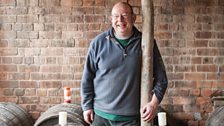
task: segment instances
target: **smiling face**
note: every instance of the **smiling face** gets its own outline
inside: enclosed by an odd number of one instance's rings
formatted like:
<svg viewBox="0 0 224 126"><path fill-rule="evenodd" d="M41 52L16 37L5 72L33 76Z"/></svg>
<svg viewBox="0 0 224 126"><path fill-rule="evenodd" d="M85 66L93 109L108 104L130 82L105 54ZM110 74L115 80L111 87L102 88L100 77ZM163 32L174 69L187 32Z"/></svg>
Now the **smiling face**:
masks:
<svg viewBox="0 0 224 126"><path fill-rule="evenodd" d="M132 31L134 23L136 19L136 17L134 13L133 15L132 9L128 5L121 2L114 5L113 9L112 7L111 17L112 27L113 27L116 34L117 36L122 38L129 37L132 35L133 31Z"/></svg>

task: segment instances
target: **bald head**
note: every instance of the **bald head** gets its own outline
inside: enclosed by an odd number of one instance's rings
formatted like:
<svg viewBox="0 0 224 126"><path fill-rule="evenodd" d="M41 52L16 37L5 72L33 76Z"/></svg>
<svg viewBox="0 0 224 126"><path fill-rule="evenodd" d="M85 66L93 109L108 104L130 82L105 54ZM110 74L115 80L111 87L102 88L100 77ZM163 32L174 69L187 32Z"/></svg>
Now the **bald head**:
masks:
<svg viewBox="0 0 224 126"><path fill-rule="evenodd" d="M117 36L121 38L125 38L130 37L133 33L133 26L135 22L136 18L136 16L133 12L132 7L127 3L123 2L119 2L114 5L111 12L111 17L112 27L114 28L114 32Z"/></svg>
<svg viewBox="0 0 224 126"><path fill-rule="evenodd" d="M125 2L119 2L115 4L112 9L111 13L113 14L114 9L119 8L124 8L129 11L129 13L133 14L133 10L131 5Z"/></svg>

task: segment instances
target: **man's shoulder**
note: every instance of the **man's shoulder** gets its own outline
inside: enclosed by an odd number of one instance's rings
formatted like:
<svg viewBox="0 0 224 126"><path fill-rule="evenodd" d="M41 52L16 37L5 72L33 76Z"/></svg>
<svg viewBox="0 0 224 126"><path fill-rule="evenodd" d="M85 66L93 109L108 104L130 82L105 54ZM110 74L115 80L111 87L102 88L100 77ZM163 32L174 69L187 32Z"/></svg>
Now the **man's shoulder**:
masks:
<svg viewBox="0 0 224 126"><path fill-rule="evenodd" d="M110 31L111 33L111 29L107 29L109 30L102 32L99 34L94 38L95 40L104 39L105 38L111 34Z"/></svg>
<svg viewBox="0 0 224 126"><path fill-rule="evenodd" d="M97 48L103 46L101 45L106 45L104 43L108 40L108 36L110 36L110 29L108 30L103 32L99 34L92 40L91 45L92 48Z"/></svg>

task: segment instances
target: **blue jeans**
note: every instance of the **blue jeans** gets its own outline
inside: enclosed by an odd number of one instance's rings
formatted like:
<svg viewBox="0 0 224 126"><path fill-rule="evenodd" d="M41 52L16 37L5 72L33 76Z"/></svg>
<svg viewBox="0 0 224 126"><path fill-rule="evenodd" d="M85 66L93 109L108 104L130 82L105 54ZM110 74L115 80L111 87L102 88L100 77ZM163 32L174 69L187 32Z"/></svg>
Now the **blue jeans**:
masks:
<svg viewBox="0 0 224 126"><path fill-rule="evenodd" d="M114 121L106 119L101 117L96 114L95 113L93 122L91 126L140 126L140 118L135 120L125 121Z"/></svg>

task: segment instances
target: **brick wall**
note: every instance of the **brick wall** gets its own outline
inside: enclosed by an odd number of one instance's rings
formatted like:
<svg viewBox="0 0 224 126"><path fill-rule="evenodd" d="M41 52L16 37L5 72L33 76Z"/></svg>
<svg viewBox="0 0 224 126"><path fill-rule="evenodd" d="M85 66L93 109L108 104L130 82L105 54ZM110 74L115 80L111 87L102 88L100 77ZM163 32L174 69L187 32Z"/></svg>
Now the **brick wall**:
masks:
<svg viewBox="0 0 224 126"><path fill-rule="evenodd" d="M63 87L68 85L72 87L73 93L73 103L80 103L80 83L82 74L83 66L90 41L99 33L110 27L110 23L108 19L112 5L121 0L0 0L0 101L17 103L27 109L34 119L38 118L41 112L46 111L51 105L63 103ZM208 114L213 111L212 97L217 97L224 94L224 29L224 0L154 0L155 18L155 37L163 57L167 71L169 82L169 86L162 104L163 108L174 118L185 125L194 126L203 126ZM143 18L141 14L141 5L140 0L122 0L130 2L137 16L136 26L141 30Z"/></svg>

